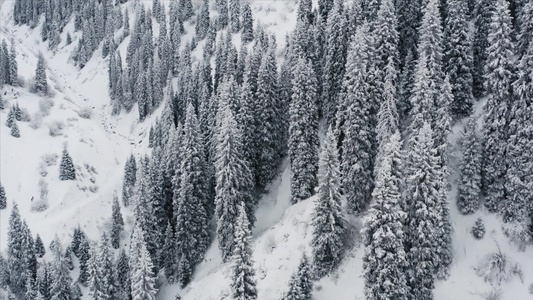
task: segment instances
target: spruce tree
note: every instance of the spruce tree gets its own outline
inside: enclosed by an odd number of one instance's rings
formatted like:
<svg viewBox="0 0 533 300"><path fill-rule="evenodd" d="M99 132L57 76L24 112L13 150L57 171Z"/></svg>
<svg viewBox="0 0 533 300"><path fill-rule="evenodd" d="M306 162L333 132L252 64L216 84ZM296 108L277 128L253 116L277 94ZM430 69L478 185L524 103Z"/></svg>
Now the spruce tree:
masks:
<svg viewBox="0 0 533 300"><path fill-rule="evenodd" d="M90 258L88 262L88 266L89 280L88 279L89 292L88 293L91 298L97 300L106 299L108 296L104 288L103 277L100 271L100 263L96 244L92 244L90 248Z"/></svg>
<svg viewBox="0 0 533 300"><path fill-rule="evenodd" d="M125 173L124 177L122 193L122 200L125 207L129 206L131 199L133 195L133 191L136 181L137 166L135 158L132 153L127 160L125 166L124 173Z"/></svg>
<svg viewBox="0 0 533 300"><path fill-rule="evenodd" d="M18 83L18 65L16 59L17 53L15 47L15 41L12 37L11 42L11 47L9 53L8 65L9 69L8 75L9 75L7 83L13 86L17 85Z"/></svg>
<svg viewBox="0 0 533 300"><path fill-rule="evenodd" d="M120 235L123 229L124 225L124 221L122 215L120 211L120 206L118 200L118 196L114 195L113 199L112 214L112 218L111 216L112 221L111 236L111 245L112 245L114 249L118 249L120 246Z"/></svg>
<svg viewBox="0 0 533 300"><path fill-rule="evenodd" d="M12 127L13 123L15 123L15 111L13 106L12 106L9 111L7 117L5 125L10 128Z"/></svg>
<svg viewBox="0 0 533 300"><path fill-rule="evenodd" d="M375 168L376 179L373 194L374 201L364 222L364 238L365 252L363 260L365 283L365 294L368 299L403 299L408 295L407 279L404 271L407 266L406 254L403 243L405 238L403 226L406 215L403 208L399 183L400 179L394 171L394 166L397 155L401 150L401 142L400 135L397 131L381 144L382 161Z"/></svg>
<svg viewBox="0 0 533 300"><path fill-rule="evenodd" d="M485 66L487 63L488 54L487 50L491 45L488 39L491 21L496 0L479 0L475 10L475 16L474 20L475 30L473 40L473 92L474 96L479 97L486 95L485 84Z"/></svg>
<svg viewBox="0 0 533 300"><path fill-rule="evenodd" d="M35 254L38 258L42 258L44 255L46 251L43 243L41 238L38 233L35 240L34 249Z"/></svg>
<svg viewBox="0 0 533 300"><path fill-rule="evenodd" d="M312 296L313 284L312 280L311 269L305 252L301 259L298 267L296 272L291 276L289 283L289 290L287 294L283 299L286 300L312 300Z"/></svg>
<svg viewBox="0 0 533 300"><path fill-rule="evenodd" d="M162 251L160 253L160 265L164 270L165 275L169 283L174 283L175 279L175 261L176 263L175 254L175 245L176 243L175 238L175 234L172 227L171 223L169 222L166 228L164 242Z"/></svg>
<svg viewBox="0 0 533 300"><path fill-rule="evenodd" d="M470 115L472 111L473 101L472 87L473 83L472 75L473 59L471 54L472 48L472 43L468 29L467 8L464 0L451 0L448 5L449 9L449 14L446 20L445 35L445 71L450 76L450 80L454 100L451 107L451 111L454 117L461 118Z"/></svg>
<svg viewBox="0 0 533 300"><path fill-rule="evenodd" d="M511 38L511 20L508 1L504 0L497 0L494 12L491 21L488 39L490 45L487 50L487 62L485 66L485 88L488 98L485 107L485 116L483 134L482 183L485 196L485 205L490 212L496 212L501 208L500 204L505 194L504 180L506 171L505 160L505 149L508 139L508 128L510 120L510 110L512 98L511 84L513 75L512 57L514 48Z"/></svg>
<svg viewBox="0 0 533 300"><path fill-rule="evenodd" d="M43 54L39 53L37 65L35 72L35 91L41 94L46 94L48 91L48 86L46 72L46 65Z"/></svg>
<svg viewBox="0 0 533 300"><path fill-rule="evenodd" d="M318 155L319 142L318 137L318 110L315 100L317 96L316 92L317 84L316 78L310 63L303 58L300 57L294 71L292 85L292 100L290 105L289 148L289 156L292 176L291 181L291 202L296 203L312 196L317 183Z"/></svg>
<svg viewBox="0 0 533 300"><path fill-rule="evenodd" d="M203 141L199 127L198 121L192 104L188 104L185 121L183 128L182 145L183 152L181 157L180 174L180 183L178 191L178 207L176 217L176 254L178 258L178 272L179 276L178 280L184 287L191 279L194 266L202 260L209 244L209 238L208 225L212 208L212 200L208 198L207 188L204 148Z"/></svg>
<svg viewBox="0 0 533 300"><path fill-rule="evenodd" d="M6 195L5 190L2 184L0 182L0 210L8 208L7 207L7 199Z"/></svg>
<svg viewBox="0 0 533 300"><path fill-rule="evenodd" d="M87 285L89 278L89 261L91 257L90 254L90 244L84 234L81 240L78 251L78 256L80 265L79 270L80 268L79 273L78 282L83 285Z"/></svg>
<svg viewBox="0 0 533 300"><path fill-rule="evenodd" d="M318 173L319 179L318 196L315 200L315 207L312 218L313 232L312 246L313 252L314 272L318 278L322 277L328 274L338 266L343 255L344 249L343 245L346 227L346 223L341 208L342 200L340 174L338 155L335 137L331 127L328 131L322 152L319 159L319 169Z"/></svg>
<svg viewBox="0 0 533 300"><path fill-rule="evenodd" d="M157 290L155 286L155 280L156 278L153 272L153 265L150 256L146 247L146 244L143 232L140 226L136 225L132 235L132 241L130 247L130 268L131 294L132 300L155 300L155 297Z"/></svg>
<svg viewBox="0 0 533 300"><path fill-rule="evenodd" d="M50 292L51 300L70 300L72 280L69 275L68 265L62 255L57 255L54 261L53 270L53 281ZM61 253L61 250L58 251Z"/></svg>
<svg viewBox="0 0 533 300"><path fill-rule="evenodd" d="M129 263L129 259L126 253L125 249L122 249L119 254L115 264L116 272L117 299L122 300L126 300L130 299L131 291L130 270Z"/></svg>
<svg viewBox="0 0 533 300"><path fill-rule="evenodd" d="M242 11L242 23L241 23L243 30L242 29L241 39L244 45L252 41L254 37L253 22L252 12L251 9L250 5L247 1L243 6Z"/></svg>
<svg viewBox="0 0 533 300"><path fill-rule="evenodd" d="M215 156L216 182L216 195L215 200L217 223L217 234L219 242L219 246L224 261L227 261L232 255L235 245L236 226L235 221L238 216L238 207L240 203L244 203L246 207L247 220L255 220L254 209L255 211L255 203L253 195L253 178L244 154L244 149L242 143L242 134L230 108L226 106L220 108L218 115L220 126L217 138L217 144ZM253 221L249 224L253 227Z"/></svg>
<svg viewBox="0 0 533 300"><path fill-rule="evenodd" d="M233 261L232 272L232 282L231 287L233 299L244 300L252 300L257 299L257 291L255 278L255 272L253 267L250 223L248 219L248 214L246 210L246 203L240 202L238 209L238 216L236 220L235 233L235 243L232 257Z"/></svg>
<svg viewBox="0 0 533 300"><path fill-rule="evenodd" d="M11 129L11 133L10 131L11 136L15 137L16 138L20 138L20 132L16 121L15 120L12 124Z"/></svg>
<svg viewBox="0 0 533 300"><path fill-rule="evenodd" d="M375 116L373 116L372 105L370 101L367 64L368 66L368 45L365 36L366 29L362 26L355 34L351 43L346 65L347 73L345 74L339 101L338 111L336 119L337 135L340 140L340 149L341 155L340 160L343 184L343 192L346 198L348 211L352 213L357 213L362 211L370 200L373 182L372 174L374 155L374 142L375 138L373 125Z"/></svg>
<svg viewBox="0 0 533 300"><path fill-rule="evenodd" d="M463 153L463 159L461 163L461 179L458 188L458 194L457 205L460 212L464 214L471 214L475 212L479 209L480 203L481 171L481 161L480 144L476 132L476 120L472 117L465 128L465 131L461 145Z"/></svg>
<svg viewBox="0 0 533 300"><path fill-rule="evenodd" d="M428 122L424 122L421 128L410 137L411 148L406 158L406 173L407 171L405 202L407 216L406 225L406 240L405 245L407 252L407 259L408 265L406 275L411 294L414 299L433 299L434 275L438 261L436 234L439 220L439 199L437 187L440 179L439 169L439 160L433 143L431 126Z"/></svg>
<svg viewBox="0 0 533 300"><path fill-rule="evenodd" d="M21 293L25 292L25 286L27 278L27 274L26 271L28 266L25 263L25 259L24 255L25 253L23 236L24 226L21 219L17 204L14 204L9 220L8 231L7 267L8 267L10 276L9 281L11 290L16 293Z"/></svg>
<svg viewBox="0 0 533 300"><path fill-rule="evenodd" d="M69 154L66 147L65 146L62 153L62 157L59 170L59 179L62 180L75 180L76 178L76 174L74 166L72 159Z"/></svg>
<svg viewBox="0 0 533 300"><path fill-rule="evenodd" d="M241 5L240 0L229 0L229 10L230 28L231 32L235 33L239 31L241 28L240 15L241 17Z"/></svg>

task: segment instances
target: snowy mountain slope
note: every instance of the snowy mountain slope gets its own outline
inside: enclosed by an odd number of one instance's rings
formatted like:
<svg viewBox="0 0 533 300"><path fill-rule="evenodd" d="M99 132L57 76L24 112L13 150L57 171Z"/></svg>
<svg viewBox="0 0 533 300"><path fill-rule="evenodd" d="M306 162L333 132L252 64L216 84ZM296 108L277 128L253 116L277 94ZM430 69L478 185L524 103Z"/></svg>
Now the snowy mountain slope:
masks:
<svg viewBox="0 0 533 300"><path fill-rule="evenodd" d="M58 52L52 54L40 40L40 26L33 30L12 25L12 1L3 1L0 17L0 39L14 39L18 53L19 75L28 83L33 76L38 54L41 50L48 61L47 74L55 94L51 99L54 103L48 116L43 117L41 127L33 130L30 123L20 122L21 139L10 137L9 127L4 126L8 110L0 111L0 178L8 196L8 209L0 212L0 252L6 248L8 218L13 203L17 203L33 234L39 233L47 246L56 234L63 243L69 243L73 227L80 223L91 239L98 240L102 230L107 230L111 209L112 194L121 188L124 162L129 153L142 154L147 152L147 129L159 113L155 113L143 123L139 123L135 108L129 113L114 117L110 115L107 72L107 61L102 58L99 49L81 72L68 61L79 34L73 33L74 43L68 46L64 44L66 32L74 33L72 21L65 29ZM475 269L486 256L500 249L522 267L522 278L516 277L501 285L502 299L529 299L528 287L533 280L533 271L527 268L533 263L533 256L530 245L525 251L519 251L502 233L500 219L483 211L471 216L462 216L455 207L456 184L458 180L457 165L460 154L458 143L462 126L458 124L450 138L456 149L451 177L452 189L450 200L453 234L454 259L449 279L437 282L434 299L484 299L487 293L496 289L477 275ZM296 268L302 253L310 253L312 198L293 206L289 205L290 173L285 162L280 176L272 185L269 193L262 198L257 211L258 221L254 230L254 259L260 299L280 299L287 288L288 280ZM195 273L193 282L183 290L174 285L162 285L157 299L173 299L177 292L185 299L223 299L229 297L229 264L222 264L216 240ZM348 253L338 271L315 283L315 299L364 299L362 269L363 248L359 244L360 235L355 235L355 248ZM294 27L296 1L253 1L254 17L275 33L280 47L287 31ZM41 177L39 168L43 156L50 153L60 156L65 142L76 166L78 177L74 182L58 180L59 157L54 165L46 167L47 176ZM16 102L33 116L39 111L39 96L29 93L27 88L13 88L6 86L2 91L8 107ZM31 211L31 197L39 198L39 181L42 177L49 187L48 200L49 208L44 212ZM478 216L484 218L487 234L482 240L475 240L469 231ZM48 125L60 120L66 125L62 135L54 137L48 135ZM92 119L79 118L78 111L88 107L93 110ZM119 47L120 51L126 51L127 39ZM476 115L481 115L481 101L476 108ZM123 210L126 215L132 224L131 212ZM196 58L200 59L202 53L196 50ZM359 224L361 219L355 218L352 223ZM143 1L145 5L151 5L151 1Z"/></svg>

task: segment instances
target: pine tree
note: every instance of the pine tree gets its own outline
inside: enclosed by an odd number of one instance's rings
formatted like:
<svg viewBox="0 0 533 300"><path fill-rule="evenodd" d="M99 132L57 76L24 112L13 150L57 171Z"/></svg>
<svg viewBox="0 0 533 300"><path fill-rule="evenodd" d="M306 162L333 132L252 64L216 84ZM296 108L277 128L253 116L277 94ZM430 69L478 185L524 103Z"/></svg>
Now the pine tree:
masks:
<svg viewBox="0 0 533 300"><path fill-rule="evenodd" d="M44 255L46 251L43 243L38 233L35 240L34 249L35 254L38 258L42 258Z"/></svg>
<svg viewBox="0 0 533 300"><path fill-rule="evenodd" d="M410 139L411 148L407 155L406 164L407 175L405 201L407 217L406 224L406 244L408 265L406 275L412 298L417 299L431 299L434 286L434 274L438 264L437 241L432 237L436 237L439 218L439 197L437 187L440 178L439 169L439 160L433 143L431 127L426 121L419 130L413 133Z"/></svg>
<svg viewBox="0 0 533 300"><path fill-rule="evenodd" d="M524 1L522 8L519 14L518 21L518 34L516 38L517 42L516 49L517 56L521 59L525 55L527 55L528 50L530 46L529 46L533 41L533 3L528 1Z"/></svg>
<svg viewBox="0 0 533 300"><path fill-rule="evenodd" d="M112 221L111 236L111 245L112 245L114 249L118 249L120 246L120 235L123 229L124 225L124 221L122 215L120 211L120 206L118 200L118 196L114 195L113 199L112 214L112 218L111 216Z"/></svg>
<svg viewBox="0 0 533 300"><path fill-rule="evenodd" d="M12 127L12 126L15 122L15 111L13 106L12 106L9 111L7 117L5 125L10 128Z"/></svg>
<svg viewBox="0 0 533 300"><path fill-rule="evenodd" d="M160 253L160 264L163 269L164 267L164 272L167 279L169 283L174 283L175 279L175 246L176 243L175 238L175 234L172 227L171 223L169 222L166 228L164 242L162 251Z"/></svg>
<svg viewBox="0 0 533 300"><path fill-rule="evenodd" d="M244 154L244 149L242 143L242 136L240 128L235 120L232 112L228 106L221 106L218 115L220 127L217 138L217 144L215 156L216 182L216 195L215 199L217 223L217 234L219 242L219 246L224 261L227 261L232 255L235 245L236 226L235 221L238 216L238 212L237 207L243 202L246 207L247 220L255 220L254 209L255 211L255 203L253 195L253 178ZM253 227L253 221L249 224Z"/></svg>
<svg viewBox="0 0 533 300"><path fill-rule="evenodd" d="M315 207L312 220L313 232L312 246L313 250L314 271L317 277L322 277L328 274L338 266L343 255L344 248L343 247L346 224L341 208L342 199L339 163L335 137L330 126L324 144L324 148L321 153L319 161L319 179L318 196L315 201Z"/></svg>
<svg viewBox="0 0 533 300"><path fill-rule="evenodd" d="M11 129L11 133L10 131L11 136L15 137L16 138L20 138L20 132L16 121L15 120L12 124Z"/></svg>
<svg viewBox="0 0 533 300"><path fill-rule="evenodd" d="M108 296L105 290L103 281L104 281L102 274L100 272L100 263L96 244L92 244L90 248L90 258L88 262L88 266L89 280L88 282L89 290L88 294L92 299L99 300L107 299Z"/></svg>
<svg viewBox="0 0 533 300"><path fill-rule="evenodd" d="M59 175L60 180L75 180L76 178L76 171L75 173L74 165L72 159L69 154L66 147L65 146L62 153L62 157L59 170L60 176Z"/></svg>
<svg viewBox="0 0 533 300"><path fill-rule="evenodd" d="M367 65L368 61L367 44L365 38L365 28L361 27L357 31L350 45L346 67L348 71L345 75L339 100L338 113L336 119L341 155L340 160L343 184L343 192L346 198L349 213L361 212L369 201L371 196L373 182L372 174L374 155L374 129L372 125L375 118L372 114L372 105L370 101Z"/></svg>
<svg viewBox="0 0 533 300"><path fill-rule="evenodd" d="M296 203L312 196L317 183L318 155L319 142L318 137L318 109L315 103L317 82L311 64L304 59L300 58L295 68L293 77L292 88L292 100L290 106L289 149L289 155L292 176L291 181L291 202Z"/></svg>
<svg viewBox="0 0 533 300"><path fill-rule="evenodd" d="M25 251L23 238L24 226L20 216L17 204L14 204L9 220L8 233L8 239L7 264L10 276L9 281L11 290L16 293L23 293L25 290L25 286L27 278L27 266L25 263L25 259L24 255Z"/></svg>
<svg viewBox="0 0 533 300"><path fill-rule="evenodd" d="M244 300L252 300L257 299L257 291L255 278L255 272L253 268L251 236L250 224L248 218L248 214L246 210L246 203L240 202L238 209L238 216L236 220L235 233L235 243L233 251L232 282L231 287L233 299Z"/></svg>
<svg viewBox="0 0 533 300"><path fill-rule="evenodd" d="M479 0L475 10L476 14L474 20L475 30L473 40L473 93L475 97L480 97L486 94L485 87L484 69L487 62L487 51L490 45L488 38L491 20L496 0Z"/></svg>
<svg viewBox="0 0 533 300"><path fill-rule="evenodd" d="M50 292L51 300L70 300L72 280L69 276L69 271L68 266L64 258L60 255L56 255L53 268L53 281Z"/></svg>
<svg viewBox="0 0 533 300"><path fill-rule="evenodd" d="M283 299L286 300L311 300L312 298L313 283L310 278L312 278L309 263L305 252L301 259L297 270L291 277L289 284L289 290L287 294Z"/></svg>
<svg viewBox="0 0 533 300"><path fill-rule="evenodd" d="M8 64L9 70L8 75L9 75L8 79L9 79L7 83L13 86L17 85L18 83L18 65L16 59L17 53L15 47L15 43L14 39L11 39L11 47L9 53L9 57Z"/></svg>
<svg viewBox="0 0 533 300"><path fill-rule="evenodd" d="M254 37L253 24L253 20L251 8L249 3L247 2L243 5L242 12L242 20L241 24L243 29L242 31L241 38L243 44L246 44L252 41Z"/></svg>
<svg viewBox="0 0 533 300"><path fill-rule="evenodd" d="M337 106L337 94L341 89L343 81L345 69L351 70L350 68L346 68L345 65L348 66L347 55L348 38L346 32L346 20L343 15L341 2L339 1L330 12L327 19L326 32L327 41L325 47L325 57L322 74L323 78L322 103L322 112L329 125L335 118Z"/></svg>
<svg viewBox="0 0 533 300"><path fill-rule="evenodd" d="M80 270L78 280L79 283L83 285L87 285L89 278L89 261L91 257L90 254L90 244L84 234L81 239L78 251L78 255L80 266Z"/></svg>
<svg viewBox="0 0 533 300"><path fill-rule="evenodd" d="M0 210L6 209L7 207L7 199L5 191L5 189L1 183L0 184Z"/></svg>
<svg viewBox="0 0 533 300"><path fill-rule="evenodd" d="M403 246L404 238L403 224L406 216L403 208L399 183L400 179L394 171L396 156L401 150L401 142L400 135L397 131L381 144L382 160L375 168L376 179L373 194L374 201L365 220L364 235L365 254L363 259L365 283L365 294L368 299L404 299L408 294L407 280L404 271L407 266L406 254Z"/></svg>
<svg viewBox="0 0 533 300"><path fill-rule="evenodd" d="M191 280L192 272L196 264L202 260L209 243L208 223L212 209L212 204L208 198L206 176L206 171L204 159L204 146L196 115L192 104L188 104L185 122L183 128L182 147L185 151L182 153L180 169L180 182L178 191L178 207L176 217L176 254L178 258L179 280L183 287Z"/></svg>
<svg viewBox="0 0 533 300"><path fill-rule="evenodd" d="M133 195L133 191L136 181L136 177L137 169L135 157L131 154L127 160L125 166L125 172L123 184L122 195L122 200L125 207L129 206L131 199Z"/></svg>
<svg viewBox="0 0 533 300"><path fill-rule="evenodd" d="M43 54L39 53L37 65L35 73L35 91L41 94L46 94L48 91L48 86L46 72L46 65Z"/></svg>
<svg viewBox="0 0 533 300"><path fill-rule="evenodd" d="M130 256L131 260L130 265L131 295L133 300L155 300L155 295L157 291L155 284L156 277L153 273L153 265L147 249L143 232L140 226L136 225L132 235L132 241L130 247Z"/></svg>
<svg viewBox="0 0 533 300"><path fill-rule="evenodd" d="M505 149L508 139L509 117L512 97L511 89L513 66L511 61L514 48L511 38L511 19L507 0L498 0L492 17L488 39L490 45L487 50L487 63L485 67L485 87L488 98L485 108L486 113L484 122L483 139L482 183L485 196L485 205L490 212L499 211L501 202L505 195L504 180L506 171L505 160Z"/></svg>
<svg viewBox="0 0 533 300"><path fill-rule="evenodd" d="M475 119L469 119L468 125L465 128L465 133L461 144L463 153L463 160L461 164L461 180L458 189L458 194L457 205L460 212L464 214L471 214L475 212L479 209L480 203L481 171L481 157L479 140L476 133L476 128Z"/></svg>
<svg viewBox="0 0 533 300"><path fill-rule="evenodd" d="M125 249L122 249L119 254L115 265L116 269L116 273L117 299L122 300L126 300L130 299L131 291L130 270L129 263L129 259L126 253Z"/></svg>
<svg viewBox="0 0 533 300"><path fill-rule="evenodd" d="M229 10L230 28L231 32L235 33L239 31L241 28L240 15L241 17L241 5L240 0L229 0Z"/></svg>
<svg viewBox="0 0 533 300"><path fill-rule="evenodd" d="M452 86L453 100L451 111L454 116L460 118L470 115L472 111L473 101L472 89L473 81L472 77L473 59L471 54L472 48L472 43L468 29L467 8L464 0L451 0L448 5L449 9L449 14L446 20L445 34L446 38L445 49L445 71L450 77L450 82Z"/></svg>

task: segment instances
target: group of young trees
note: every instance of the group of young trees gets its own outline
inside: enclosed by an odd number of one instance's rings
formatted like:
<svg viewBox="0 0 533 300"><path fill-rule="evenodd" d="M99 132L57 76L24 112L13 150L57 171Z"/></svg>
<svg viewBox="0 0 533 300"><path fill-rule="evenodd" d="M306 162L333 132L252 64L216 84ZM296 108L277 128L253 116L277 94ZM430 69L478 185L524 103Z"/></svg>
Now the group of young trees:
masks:
<svg viewBox="0 0 533 300"><path fill-rule="evenodd" d="M12 39L10 42L11 46L9 50L6 40L2 40L2 44L0 50L0 88L5 84L15 86L19 84L18 79L18 65L16 59L17 54L15 46L15 41Z"/></svg>

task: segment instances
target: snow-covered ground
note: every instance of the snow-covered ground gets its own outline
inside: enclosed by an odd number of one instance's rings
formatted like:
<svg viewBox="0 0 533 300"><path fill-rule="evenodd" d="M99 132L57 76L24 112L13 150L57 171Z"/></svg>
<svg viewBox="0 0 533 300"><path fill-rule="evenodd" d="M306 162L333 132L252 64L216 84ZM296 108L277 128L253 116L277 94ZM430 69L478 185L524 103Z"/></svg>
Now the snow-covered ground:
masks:
<svg viewBox="0 0 533 300"><path fill-rule="evenodd" d="M107 59L102 59L99 49L83 70L79 71L69 60L80 33L74 33L72 22L67 25L57 52L51 53L40 39L40 26L31 31L28 27L14 26L11 15L14 1L0 1L0 40L13 38L16 46L19 74L26 84L23 88L4 87L2 92L7 108L16 103L32 116L32 122L18 122L21 138L13 138L5 124L8 108L0 112L0 179L8 197L8 209L0 211L0 252L6 249L8 218L14 203L18 204L22 216L27 222L33 234L39 234L47 246L56 235L65 244L70 242L73 227L80 224L91 239L98 240L103 230L108 230L113 193L120 194L125 160L130 153L142 154L147 151L147 129L160 111L139 124L135 106L131 113L111 117L108 94ZM450 207L453 229L453 242L454 256L449 279L436 282L435 299L485 299L488 292L501 289L501 299L531 299L528 289L533 280L533 250L530 245L523 252L511 244L501 230L501 220L483 210L471 216L461 216L455 205L458 177L457 168L460 157L459 141L463 127L461 123L456 125L450 138L454 151L452 157ZM288 287L288 280L296 268L303 253L310 254L312 198L292 206L289 202L290 195L290 172L285 161L278 177L261 200L257 212L257 224L253 231L255 268L260 300L280 299ZM157 299L173 299L177 292L185 299L224 299L230 296L230 263L222 264L216 240L195 272L193 282L183 290L176 285L162 285ZM349 251L339 269L331 275L315 283L314 297L318 300L335 299L364 299L362 269L363 250L359 243L360 235L355 233L354 249ZM295 26L296 0L288 1L252 1L253 17L276 34L278 45L283 46L284 35ZM478 276L475 269L486 256L499 250L521 266L522 274L499 286L493 286ZM29 92L27 87L33 76L39 51L43 53L48 65L47 76L54 95L45 99L53 102L49 115L43 116L39 126L36 121L43 98ZM61 151L66 144L76 167L78 178L74 181L60 181L58 174ZM39 199L39 180L48 183L48 209L43 212L31 211L31 198ZM472 225L479 216L485 221L486 235L482 240L474 239L470 232ZM47 176L42 176L40 166L45 156L50 157L57 155L56 163L46 167ZM60 121L64 126L62 134L54 137L49 135L49 126ZM78 111L89 108L93 113L90 119L80 118ZM130 210L123 209L127 224L131 225L132 219ZM74 43L65 45L66 32L71 32ZM482 101L476 105L476 116L482 114ZM119 47L122 52L126 49L127 38ZM356 229L361 220L353 219L353 224ZM142 1L148 6L152 1Z"/></svg>

